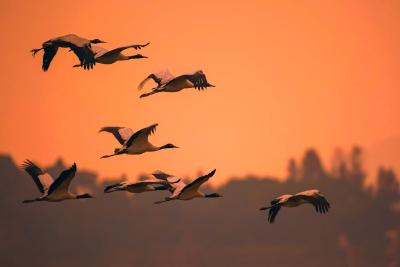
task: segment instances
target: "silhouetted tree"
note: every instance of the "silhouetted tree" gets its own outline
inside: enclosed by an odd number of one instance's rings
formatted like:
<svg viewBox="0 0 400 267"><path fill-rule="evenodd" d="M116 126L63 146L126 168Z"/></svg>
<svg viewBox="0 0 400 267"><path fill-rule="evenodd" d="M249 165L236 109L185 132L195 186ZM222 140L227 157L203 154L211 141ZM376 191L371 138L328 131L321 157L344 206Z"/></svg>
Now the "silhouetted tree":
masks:
<svg viewBox="0 0 400 267"><path fill-rule="evenodd" d="M161 191L139 194L118 193L105 195L102 188L110 182L100 182L93 173L84 171L78 166L77 178L72 183L72 192L78 192L81 187L88 188L98 197L94 200L68 201L60 203L43 203L21 204L21 200L39 195L29 174L20 170L10 157L0 156L0 175L2 182L0 189L0 209L3 215L0 221L0 266L96 266L100 267L113 266L207 266L228 265L232 267L253 266L264 266L268 259L268 265L285 267L298 266L322 266L326 267L347 266L373 267L378 266L394 267L399 265L399 212L394 209L393 201L398 200L398 183L392 170L381 169L377 180L379 197L375 197L362 187L350 186L350 179L332 179L325 173L315 150L306 152L300 169L293 159L288 165L288 176L303 177L309 180L281 181L272 177L247 177L243 179L231 180L217 189L225 198L208 201L204 200L178 201L160 206L153 205L153 201L162 199L170 193ZM282 209L275 225L268 225L264 214L256 209L278 195L302 191L311 187L320 189L332 204L332 210L322 217L310 207L302 207L294 209ZM338 167L340 173L349 173L353 168L349 161ZM49 169L57 174L66 166L60 161ZM211 192L205 184L204 192ZM125 179L120 176L116 181ZM153 256L152 251L158 251Z"/></svg>
<svg viewBox="0 0 400 267"><path fill-rule="evenodd" d="M335 178L343 178L343 176L347 176L343 174L343 171L347 170L346 164L345 161L345 155L342 149L340 148L336 148L334 151L333 156L331 162L331 176Z"/></svg>
<svg viewBox="0 0 400 267"><path fill-rule="evenodd" d="M351 182L358 186L362 186L364 183L365 177L365 173L363 169L363 162L362 149L358 146L354 146L351 152L350 159L350 176Z"/></svg>
<svg viewBox="0 0 400 267"><path fill-rule="evenodd" d="M390 169L386 169L382 167L381 166L378 172L377 189L377 196L384 199L389 203L394 203L399 197L399 184L397 180L394 172Z"/></svg>
<svg viewBox="0 0 400 267"><path fill-rule="evenodd" d="M307 150L303 158L302 162L301 173L302 179L307 180L315 180L323 178L327 177L326 176L326 174L323 168L319 157L317 153L314 149L311 149Z"/></svg>
<svg viewBox="0 0 400 267"><path fill-rule="evenodd" d="M289 180L293 180L293 181L298 179L298 171L296 162L294 158L290 158L292 159L289 159L287 170L287 179Z"/></svg>

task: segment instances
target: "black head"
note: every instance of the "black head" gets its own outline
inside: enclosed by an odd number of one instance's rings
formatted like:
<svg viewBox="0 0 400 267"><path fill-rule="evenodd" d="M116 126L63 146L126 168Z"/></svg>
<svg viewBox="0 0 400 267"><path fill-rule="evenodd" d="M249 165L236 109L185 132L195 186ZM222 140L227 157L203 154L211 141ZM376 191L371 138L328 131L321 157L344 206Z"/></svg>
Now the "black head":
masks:
<svg viewBox="0 0 400 267"><path fill-rule="evenodd" d="M160 149L165 149L176 148L180 148L170 143L167 144L162 146L161 145Z"/></svg>
<svg viewBox="0 0 400 267"><path fill-rule="evenodd" d="M212 198L223 197L223 196L217 193L211 193L213 194L208 194L204 196L207 198Z"/></svg>
<svg viewBox="0 0 400 267"><path fill-rule="evenodd" d="M80 199L93 198L95 197L87 193L79 195L78 194L77 199Z"/></svg>
<svg viewBox="0 0 400 267"><path fill-rule="evenodd" d="M136 54L136 55L131 56L128 58L133 59L148 58L147 56L144 56L140 54Z"/></svg>
<svg viewBox="0 0 400 267"><path fill-rule="evenodd" d="M90 43L95 44L102 43L106 43L106 42L96 38L97 39L94 39L90 40Z"/></svg>

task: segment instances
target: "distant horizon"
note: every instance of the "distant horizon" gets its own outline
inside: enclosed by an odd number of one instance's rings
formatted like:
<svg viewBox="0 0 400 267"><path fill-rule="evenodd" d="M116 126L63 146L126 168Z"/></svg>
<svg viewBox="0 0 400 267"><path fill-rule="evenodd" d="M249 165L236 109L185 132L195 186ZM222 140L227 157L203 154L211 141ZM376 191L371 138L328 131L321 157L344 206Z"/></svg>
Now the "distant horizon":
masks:
<svg viewBox="0 0 400 267"><path fill-rule="evenodd" d="M61 159L62 164L66 167L73 163L77 163L78 171L89 172L95 174L96 178L99 182L120 180L122 178L129 180L136 180L144 176L151 176L151 173L157 169L142 172L134 176L128 173L121 173L113 175L103 175L94 169L89 168L82 166L77 162L67 162L62 156L57 157L50 163L42 165L43 163L39 162L34 159L28 157L22 160L20 162L26 159L29 159L40 165L44 168L51 168L57 165ZM271 179L281 181L285 181L287 178L287 169L286 173L281 175L263 174L259 174L252 172L246 173L248 174L226 176L222 182L218 180L218 178L211 180L210 183L214 187L221 187L233 180L242 180L250 177L264 179ZM383 168L393 170L396 175L397 180L400 182L400 177L396 167L394 168L387 164L383 163L377 165L375 170L371 173L365 165L365 154L362 156L363 166L366 176L364 183L364 186L369 186L376 187L377 175L380 168ZM321 163L325 170L331 171L333 166L332 162L328 165L324 162L323 158L319 153L318 149L312 148L304 151L302 157L292 157L287 160L287 164L292 159L296 160L299 164L306 151L312 150L316 151L321 161ZM173 173L168 170L164 169L165 172L190 180L195 178L199 175L201 175L208 171L204 169L194 169L192 173L185 174L181 175ZM0 157L10 157L18 167L19 166L19 161L10 153L0 152ZM344 160L348 160L348 155L341 149L335 150L335 152L341 152ZM222 175L217 170L217 177Z"/></svg>

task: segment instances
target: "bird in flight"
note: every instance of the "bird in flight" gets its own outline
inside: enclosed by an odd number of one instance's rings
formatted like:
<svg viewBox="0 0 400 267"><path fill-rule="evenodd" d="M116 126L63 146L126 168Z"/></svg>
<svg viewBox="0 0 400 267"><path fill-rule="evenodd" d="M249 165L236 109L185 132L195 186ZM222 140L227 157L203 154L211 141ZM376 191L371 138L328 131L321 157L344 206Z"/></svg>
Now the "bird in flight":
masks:
<svg viewBox="0 0 400 267"><path fill-rule="evenodd" d="M63 36L57 37L44 42L41 48L31 50L32 55L35 56L40 50L44 50L42 66L43 71L47 71L49 68L51 63L59 48L69 48L78 58L81 66L85 69L91 69L95 65L95 61L94 54L91 50L91 44L106 43L99 39L94 39L90 40L73 34L69 34Z"/></svg>
<svg viewBox="0 0 400 267"><path fill-rule="evenodd" d="M170 187L170 183L167 181L165 181L157 179L150 179L141 181L134 182L130 182L126 181L111 185L106 186L104 190L104 193L109 193L117 191L126 191L132 193L141 193L151 191L164 190L168 190ZM177 182L180 180L176 181Z"/></svg>
<svg viewBox="0 0 400 267"><path fill-rule="evenodd" d="M121 61L133 59L147 58L147 57L140 54L133 55L129 56L122 54L123 51L129 48L133 48L137 50L147 46L150 43L147 43L143 45L138 44L126 46L119 47L111 50L110 51L102 47L96 46L91 46L91 50L94 54L94 59L96 63L105 64L112 64L118 61ZM80 64L77 64L72 67L85 67Z"/></svg>
<svg viewBox="0 0 400 267"><path fill-rule="evenodd" d="M124 154L133 155L137 155L142 154L146 152L151 152L158 151L163 149L178 148L178 147L170 143L162 146L155 146L149 142L148 137L153 133L154 133L158 124L154 124L135 132L131 128L123 127L104 127L98 132L107 132L112 133L122 146L121 148L115 148L114 153L109 155L105 155L100 158L106 158L118 155Z"/></svg>
<svg viewBox="0 0 400 267"><path fill-rule="evenodd" d="M157 83L157 87L153 88L151 92L140 95L140 98L146 97L157 93L164 92L178 92L186 88L194 88L199 90L203 90L209 87L216 87L208 82L205 74L200 70L190 74L186 74L175 77L167 70L165 70L160 72L151 74L139 84L138 89L139 90L143 89L144 85L151 79Z"/></svg>
<svg viewBox="0 0 400 267"><path fill-rule="evenodd" d="M273 223L281 207L295 207L299 206L303 204L312 204L315 208L318 213L327 213L330 207L330 204L325 197L319 190L313 189L298 193L294 195L286 194L278 197L274 199L270 202L271 206L265 207L260 208L260 210L269 210L268 217L268 222Z"/></svg>
<svg viewBox="0 0 400 267"><path fill-rule="evenodd" d="M61 172L57 179L53 180L50 174L49 174L44 171L30 160L26 160L21 167L31 176L39 191L42 195L37 198L29 200L24 200L23 203L29 203L37 201L42 201L57 202L70 199L76 199L93 198L93 196L87 193L78 195L70 192L69 187L75 175L77 169L75 163L68 169Z"/></svg>
<svg viewBox="0 0 400 267"><path fill-rule="evenodd" d="M170 191L172 192L171 196L165 198L165 200L156 202L153 204L158 204L174 200L190 200L194 198L213 198L222 197L219 193L205 194L199 190L200 186L207 182L210 178L214 176L216 169L207 174L199 177L190 183L186 184L181 181L179 181L178 185Z"/></svg>

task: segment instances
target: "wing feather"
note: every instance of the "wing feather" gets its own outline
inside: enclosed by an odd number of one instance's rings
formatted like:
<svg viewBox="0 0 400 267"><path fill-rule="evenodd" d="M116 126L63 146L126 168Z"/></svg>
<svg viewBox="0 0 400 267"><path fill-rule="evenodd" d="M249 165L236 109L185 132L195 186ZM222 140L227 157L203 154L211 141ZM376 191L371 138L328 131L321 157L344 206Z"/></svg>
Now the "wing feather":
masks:
<svg viewBox="0 0 400 267"><path fill-rule="evenodd" d="M47 71L48 70L51 63L58 50L58 47L53 45L48 45L44 47L44 53L43 57L42 66L43 71Z"/></svg>
<svg viewBox="0 0 400 267"><path fill-rule="evenodd" d="M309 190L302 192L299 193L293 196L308 202L313 205L318 213L327 213L330 207L330 204L325 197L319 190L313 189L314 190Z"/></svg>
<svg viewBox="0 0 400 267"><path fill-rule="evenodd" d="M49 188L53 181L52 177L47 173L45 172L39 167L31 161L27 159L28 160L25 160L21 166L32 178L38 189L40 193L44 194Z"/></svg>
<svg viewBox="0 0 400 267"><path fill-rule="evenodd" d="M193 83L194 87L195 88L199 90L203 90L207 88L208 87L214 87L214 86L208 83L206 76L203 72L204 71L199 70L192 74L186 75L184 75L189 81Z"/></svg>
<svg viewBox="0 0 400 267"><path fill-rule="evenodd" d="M159 72L150 74L150 75L143 80L138 86L138 90L144 89L143 88L145 84L146 84L148 80L152 79L153 81L157 83L158 87L160 87L175 79L175 76L170 73L169 70L164 70Z"/></svg>
<svg viewBox="0 0 400 267"><path fill-rule="evenodd" d="M127 141L125 145L126 147L130 147L134 142L148 142L148 136L155 132L158 125L159 124L154 124L142 129L134 133Z"/></svg>
<svg viewBox="0 0 400 267"><path fill-rule="evenodd" d="M105 127L101 128L99 132L107 132L113 134L114 136L118 141L121 145L124 145L127 140L134 134L133 130L131 128L123 127L107 126L109 127Z"/></svg>
<svg viewBox="0 0 400 267"><path fill-rule="evenodd" d="M59 191L67 192L71 182L75 176L77 170L76 163L75 163L68 169L63 171L59 176L51 185L48 191L48 195L49 195L55 192Z"/></svg>
<svg viewBox="0 0 400 267"><path fill-rule="evenodd" d="M216 169L214 169L214 170L207 174L203 176L201 176L196 179L190 183L185 186L181 191L180 193L182 193L185 191L189 190L193 190L197 191L201 185L208 181L211 177L213 177L216 171Z"/></svg>

